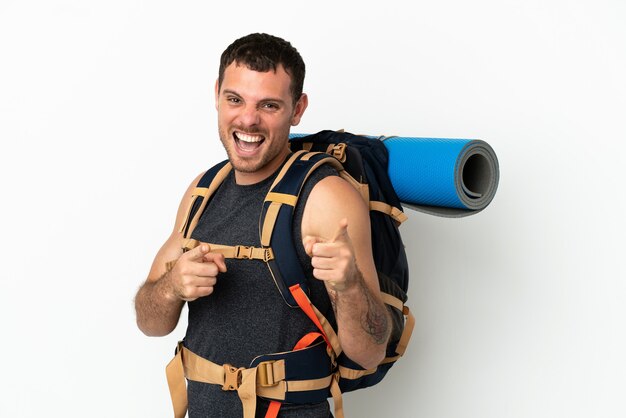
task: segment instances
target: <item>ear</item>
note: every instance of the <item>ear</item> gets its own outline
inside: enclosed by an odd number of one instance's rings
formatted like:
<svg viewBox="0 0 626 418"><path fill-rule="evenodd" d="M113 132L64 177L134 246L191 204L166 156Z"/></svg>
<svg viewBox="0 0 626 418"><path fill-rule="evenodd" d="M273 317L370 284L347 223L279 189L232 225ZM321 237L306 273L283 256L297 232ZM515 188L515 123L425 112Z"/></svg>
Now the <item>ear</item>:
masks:
<svg viewBox="0 0 626 418"><path fill-rule="evenodd" d="M298 125L308 105L308 97L304 92L296 103L294 111L294 115L292 116L291 125L296 126Z"/></svg>
<svg viewBox="0 0 626 418"><path fill-rule="evenodd" d="M216 110L218 110L219 94L219 79L217 79L215 83L215 89L214 87L215 95L215 106Z"/></svg>

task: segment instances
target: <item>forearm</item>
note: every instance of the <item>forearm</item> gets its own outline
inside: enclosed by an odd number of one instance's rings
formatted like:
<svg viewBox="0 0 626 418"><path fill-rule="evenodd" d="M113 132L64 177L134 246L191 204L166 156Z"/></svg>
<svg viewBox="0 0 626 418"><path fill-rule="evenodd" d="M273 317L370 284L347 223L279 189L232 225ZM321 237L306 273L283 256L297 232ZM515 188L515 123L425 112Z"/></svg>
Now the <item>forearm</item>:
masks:
<svg viewBox="0 0 626 418"><path fill-rule="evenodd" d="M341 290L336 290L329 286L329 294L334 308L338 326L338 334L343 351L349 358L367 369L377 366L384 357L387 343L391 329L389 314L384 304L367 286L361 274L357 268L354 279L350 280L353 284Z"/></svg>
<svg viewBox="0 0 626 418"><path fill-rule="evenodd" d="M139 290L135 299L136 318L139 329L145 334L149 336L163 336L169 334L177 325L184 302L184 301L174 295L171 285L168 280L169 271L157 280L150 281L146 281Z"/></svg>

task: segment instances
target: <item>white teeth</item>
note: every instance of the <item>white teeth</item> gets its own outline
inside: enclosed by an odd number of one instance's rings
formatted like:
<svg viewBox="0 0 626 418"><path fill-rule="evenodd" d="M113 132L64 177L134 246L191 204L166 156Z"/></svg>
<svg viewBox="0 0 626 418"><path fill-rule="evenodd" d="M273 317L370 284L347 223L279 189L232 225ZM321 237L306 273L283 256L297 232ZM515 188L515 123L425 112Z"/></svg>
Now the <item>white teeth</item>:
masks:
<svg viewBox="0 0 626 418"><path fill-rule="evenodd" d="M263 137L261 136L250 135L239 132L237 132L236 135L238 139L242 141L251 143L258 142L262 141Z"/></svg>

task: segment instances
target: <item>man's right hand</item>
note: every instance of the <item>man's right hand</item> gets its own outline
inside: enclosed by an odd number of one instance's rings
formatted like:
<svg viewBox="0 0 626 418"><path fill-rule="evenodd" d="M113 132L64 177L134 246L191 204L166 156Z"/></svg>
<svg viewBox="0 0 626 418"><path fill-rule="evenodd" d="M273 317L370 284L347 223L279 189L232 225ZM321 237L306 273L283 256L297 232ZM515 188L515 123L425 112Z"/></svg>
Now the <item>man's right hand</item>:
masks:
<svg viewBox="0 0 626 418"><path fill-rule="evenodd" d="M181 255L172 268L166 275L170 282L173 296L184 301L193 301L200 297L208 296L212 293L217 282L217 275L221 272L223 273L227 271L223 254L211 253L209 244L203 243L193 249Z"/></svg>

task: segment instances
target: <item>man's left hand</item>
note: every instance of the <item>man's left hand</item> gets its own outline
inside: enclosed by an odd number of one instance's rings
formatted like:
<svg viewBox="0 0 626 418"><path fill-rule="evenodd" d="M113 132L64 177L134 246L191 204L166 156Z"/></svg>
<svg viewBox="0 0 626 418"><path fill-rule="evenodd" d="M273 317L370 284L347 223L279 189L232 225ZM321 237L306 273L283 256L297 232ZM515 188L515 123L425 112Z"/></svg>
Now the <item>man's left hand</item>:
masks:
<svg viewBox="0 0 626 418"><path fill-rule="evenodd" d="M312 274L316 279L324 281L333 290L338 291L342 291L357 283L357 269L352 242L348 233L348 221L344 217L340 222L337 230L331 240L326 240L320 237L308 236L304 238L303 242L306 252L312 257L311 262L314 269Z"/></svg>

